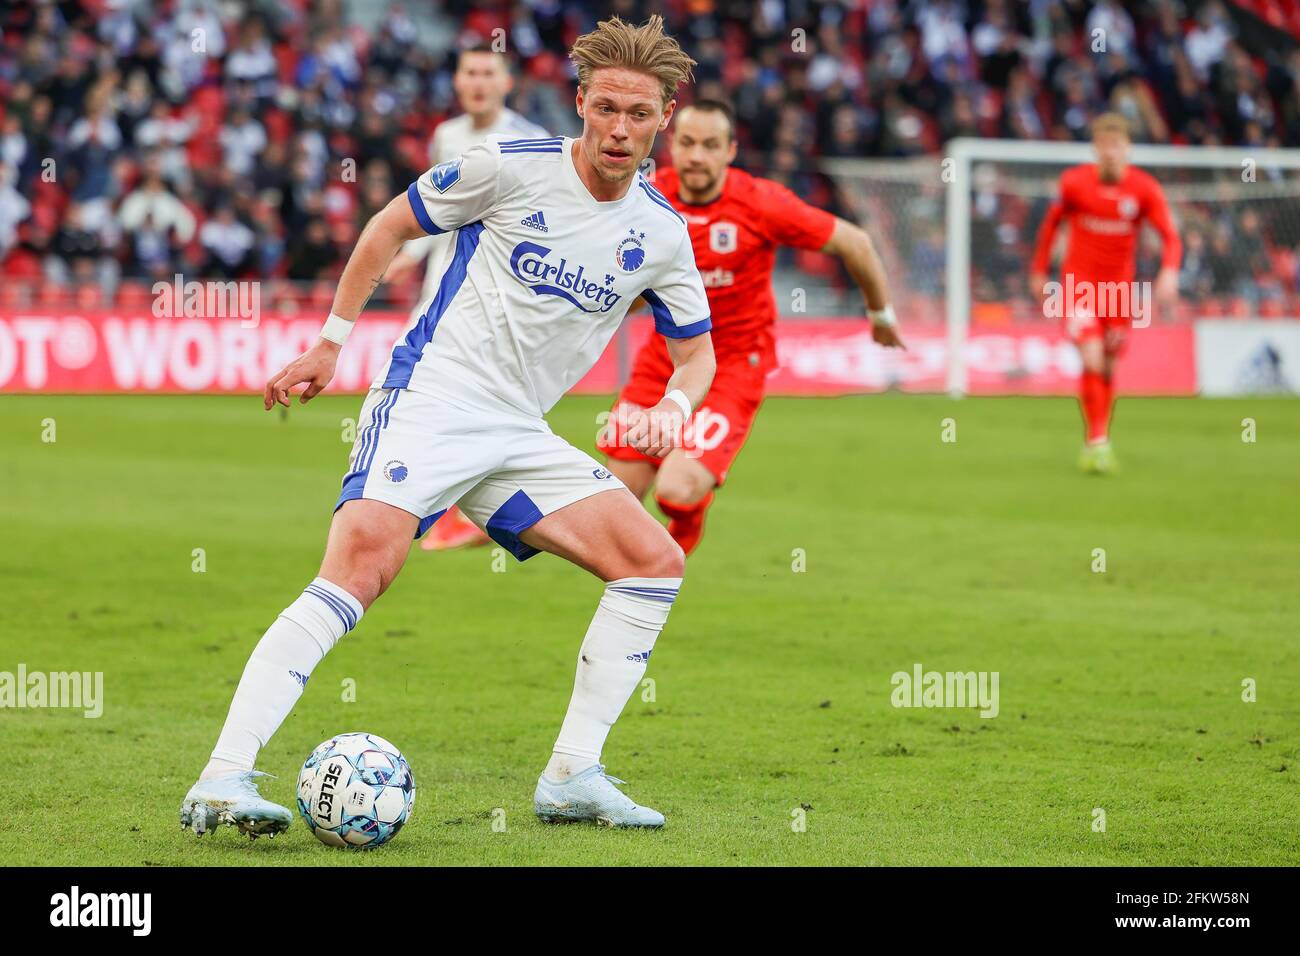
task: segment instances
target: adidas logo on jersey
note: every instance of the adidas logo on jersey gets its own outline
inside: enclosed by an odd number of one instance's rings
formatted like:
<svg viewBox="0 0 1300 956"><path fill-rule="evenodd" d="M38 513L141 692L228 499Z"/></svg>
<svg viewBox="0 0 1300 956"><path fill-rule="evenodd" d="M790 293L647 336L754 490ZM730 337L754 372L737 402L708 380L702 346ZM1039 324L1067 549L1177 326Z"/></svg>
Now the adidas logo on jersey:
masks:
<svg viewBox="0 0 1300 956"><path fill-rule="evenodd" d="M536 229L541 232L548 234L549 230L542 212L539 211L521 220L521 224L528 227Z"/></svg>

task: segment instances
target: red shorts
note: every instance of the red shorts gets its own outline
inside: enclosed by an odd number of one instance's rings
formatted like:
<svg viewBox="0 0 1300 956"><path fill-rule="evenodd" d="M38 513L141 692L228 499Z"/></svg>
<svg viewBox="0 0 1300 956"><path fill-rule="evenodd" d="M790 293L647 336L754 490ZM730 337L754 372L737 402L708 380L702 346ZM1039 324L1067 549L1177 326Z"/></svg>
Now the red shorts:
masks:
<svg viewBox="0 0 1300 956"><path fill-rule="evenodd" d="M1062 320L1063 333L1075 344L1080 345L1089 340L1100 340L1107 355L1117 356L1124 351L1132 324L1128 318L1099 318L1089 312L1070 310Z"/></svg>
<svg viewBox="0 0 1300 956"><path fill-rule="evenodd" d="M1062 322L1063 333L1075 344L1080 345L1089 340L1100 340L1107 355L1118 355L1124 350L1132 323L1126 306L1121 306L1123 312L1117 309L1118 314L1107 314L1107 308L1114 308L1113 303L1108 303L1106 308L1095 308L1089 305L1071 303L1067 301ZM1119 280L1087 280L1096 288L1114 284ZM1076 283L1083 281L1076 277ZM1097 297L1102 297L1099 291Z"/></svg>
<svg viewBox="0 0 1300 956"><path fill-rule="evenodd" d="M729 469L749 436L753 421L762 402L767 371L743 360L720 362L707 397L688 423L683 436L683 452L696 459L714 476L719 486L725 482ZM653 407L662 400L672 367L664 355L665 369L657 357L644 348L637 358L631 378L615 401L608 424L598 437L597 448L611 458L628 461L648 461L657 468L664 461L644 454L623 443L621 423L626 419L619 412L619 405L641 408Z"/></svg>

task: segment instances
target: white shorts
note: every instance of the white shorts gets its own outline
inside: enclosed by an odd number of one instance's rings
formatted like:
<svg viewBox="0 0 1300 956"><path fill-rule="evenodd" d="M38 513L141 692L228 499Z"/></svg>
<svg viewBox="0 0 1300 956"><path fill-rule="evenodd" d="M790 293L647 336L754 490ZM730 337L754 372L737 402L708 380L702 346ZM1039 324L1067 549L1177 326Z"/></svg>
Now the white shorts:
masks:
<svg viewBox="0 0 1300 956"><path fill-rule="evenodd" d="M350 499L380 500L419 517L415 538L422 536L452 504L458 504L466 516L521 561L539 552L519 541L519 535L545 516L597 492L626 487L597 461L554 434L544 420L455 405L426 393L392 388L371 390L360 410L358 432L335 511Z"/></svg>

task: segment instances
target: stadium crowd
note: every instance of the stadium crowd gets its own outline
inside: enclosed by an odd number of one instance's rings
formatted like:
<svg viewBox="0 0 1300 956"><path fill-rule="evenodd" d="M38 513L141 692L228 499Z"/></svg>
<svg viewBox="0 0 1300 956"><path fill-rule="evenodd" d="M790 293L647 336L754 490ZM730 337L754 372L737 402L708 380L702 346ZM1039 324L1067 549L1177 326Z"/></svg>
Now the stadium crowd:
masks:
<svg viewBox="0 0 1300 956"><path fill-rule="evenodd" d="M1108 108L1126 115L1139 142L1300 146L1300 51L1254 57L1238 42L1228 9L1217 0L1190 9L1178 0L1124 3L1113 0L670 0L378 3L362 0L15 0L0 12L0 298L30 287L47 296L72 287L109 295L176 274L274 279L316 285L324 301L364 221L426 167L430 132L455 109L450 81L458 45L502 37L518 73L511 106L555 133L573 133L572 73L563 53L570 39L609 12L634 20L658 10L698 62L694 95L730 99L739 117L740 165L786 183L809 200L841 213L847 208L816 162L823 157L910 157L934 153L955 135L1071 140L1086 139L1089 119ZM1296 262L1270 216L1237 207L1215 213L1188 236L1185 293L1194 295L1252 286L1261 274L1286 294L1297 289ZM838 279L825 257L805 253L797 263L829 283ZM941 276L942 246L910 255ZM421 16L444 28L434 44ZM1215 252L1234 249L1226 267ZM400 303L413 289L391 291Z"/></svg>

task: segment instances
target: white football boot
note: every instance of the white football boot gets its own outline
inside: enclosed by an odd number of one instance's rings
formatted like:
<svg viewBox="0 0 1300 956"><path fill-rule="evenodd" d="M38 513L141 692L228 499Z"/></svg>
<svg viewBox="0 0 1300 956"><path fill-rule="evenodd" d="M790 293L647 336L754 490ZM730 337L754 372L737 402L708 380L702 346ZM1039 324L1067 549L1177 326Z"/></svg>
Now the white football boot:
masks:
<svg viewBox="0 0 1300 956"><path fill-rule="evenodd" d="M257 790L254 777L271 775L256 771L247 771L228 774L196 782L184 798L180 812L180 824L183 829L192 829L199 837L220 825L234 826L253 840L262 835L274 836L286 830L292 822L293 814L289 809L262 798Z"/></svg>
<svg viewBox="0 0 1300 956"><path fill-rule="evenodd" d="M655 810L637 805L614 785L626 783L620 779L606 775L602 765L597 764L561 783L549 780L544 774L539 778L534 798L535 812L543 822L556 823L591 820L602 826L626 828L658 828L664 825L664 816Z"/></svg>

